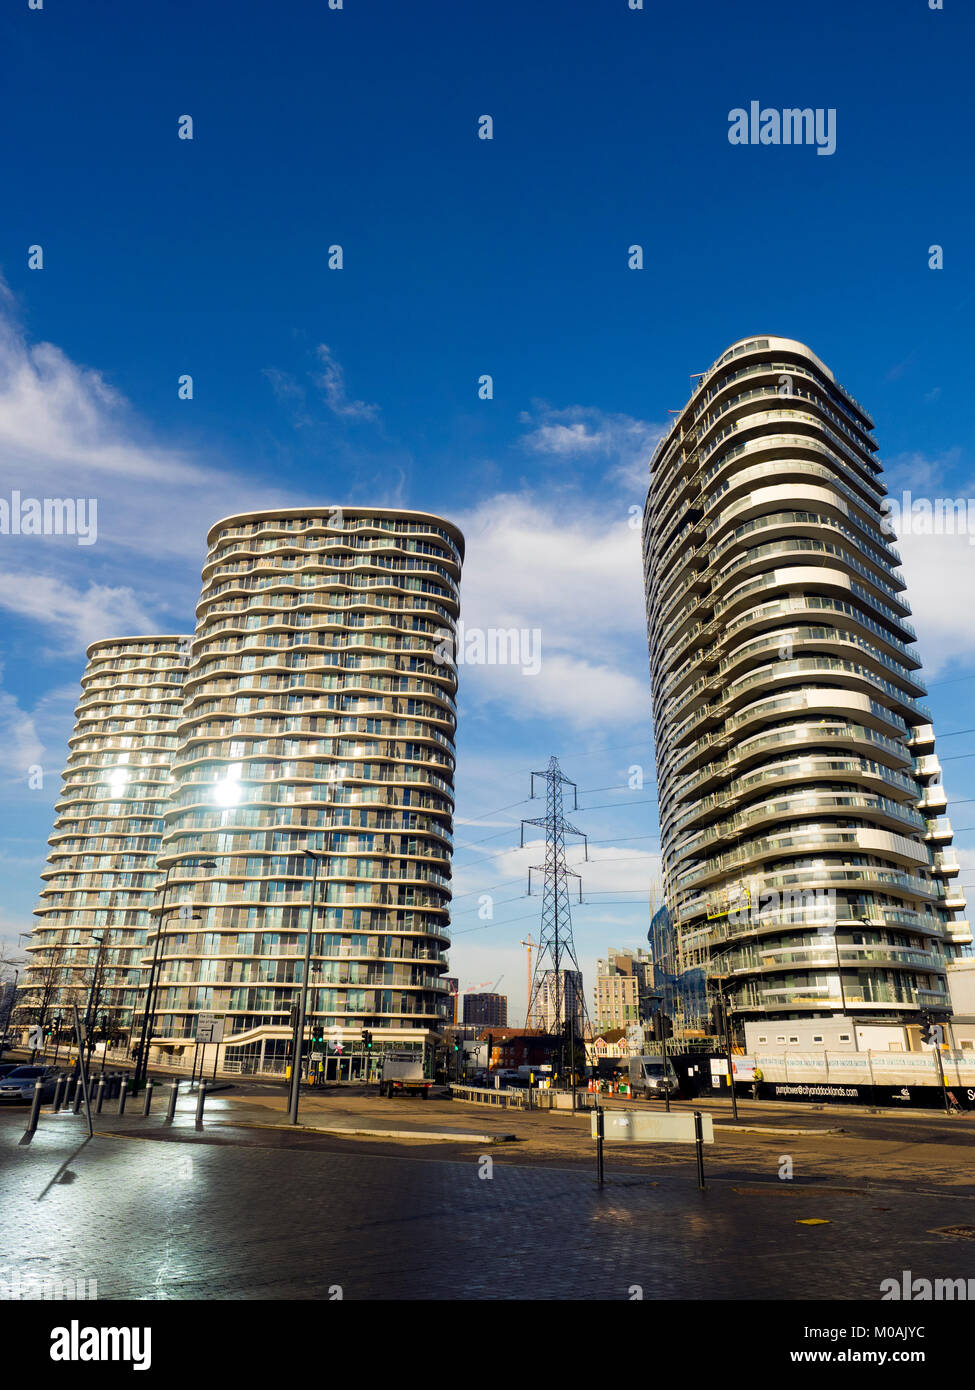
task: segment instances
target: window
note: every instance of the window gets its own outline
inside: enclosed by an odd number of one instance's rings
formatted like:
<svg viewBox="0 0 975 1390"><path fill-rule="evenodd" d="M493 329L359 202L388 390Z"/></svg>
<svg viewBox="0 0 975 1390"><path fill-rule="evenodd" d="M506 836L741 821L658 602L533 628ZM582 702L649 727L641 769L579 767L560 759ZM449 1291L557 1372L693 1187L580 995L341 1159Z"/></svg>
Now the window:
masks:
<svg viewBox="0 0 975 1390"><path fill-rule="evenodd" d="M767 1035L759 1035L758 1040L759 1044L765 1044L768 1040Z"/></svg>
<svg viewBox="0 0 975 1390"><path fill-rule="evenodd" d="M839 1034L839 1042L847 1042L851 1040L851 1036L848 1032L847 1034Z"/></svg>
<svg viewBox="0 0 975 1390"><path fill-rule="evenodd" d="M790 1035L788 1040L790 1044L799 1042L798 1036L794 1035Z"/></svg>
<svg viewBox="0 0 975 1390"><path fill-rule="evenodd" d="M824 1040L823 1035L813 1035L813 1043L822 1043Z"/></svg>

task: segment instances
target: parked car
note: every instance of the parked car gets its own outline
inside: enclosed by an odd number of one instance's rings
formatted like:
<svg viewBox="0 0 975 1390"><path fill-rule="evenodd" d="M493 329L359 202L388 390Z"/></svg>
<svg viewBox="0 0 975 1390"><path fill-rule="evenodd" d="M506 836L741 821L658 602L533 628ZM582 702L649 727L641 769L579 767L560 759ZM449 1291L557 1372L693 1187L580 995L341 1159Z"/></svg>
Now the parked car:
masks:
<svg viewBox="0 0 975 1390"><path fill-rule="evenodd" d="M0 1063L0 1078L4 1077L11 1072L19 1067L21 1064L17 1062L9 1062L5 1063Z"/></svg>
<svg viewBox="0 0 975 1390"><path fill-rule="evenodd" d="M53 1067L35 1066L17 1066L0 1079L0 1101L20 1101L29 1102L33 1099L35 1084L38 1077L42 1077L42 1088L41 1095L43 1103L52 1100L54 1095L57 1073Z"/></svg>

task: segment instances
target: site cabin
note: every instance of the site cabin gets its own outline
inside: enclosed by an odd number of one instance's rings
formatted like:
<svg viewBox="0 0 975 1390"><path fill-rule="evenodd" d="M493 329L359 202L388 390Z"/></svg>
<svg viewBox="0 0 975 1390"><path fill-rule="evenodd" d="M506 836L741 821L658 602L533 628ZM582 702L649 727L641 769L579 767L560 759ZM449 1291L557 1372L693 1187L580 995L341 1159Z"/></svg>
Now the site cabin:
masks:
<svg viewBox="0 0 975 1390"><path fill-rule="evenodd" d="M433 1082L425 1076L422 1059L406 1054L384 1056L380 1085L380 1095L392 1097L397 1094L415 1094L426 1100Z"/></svg>

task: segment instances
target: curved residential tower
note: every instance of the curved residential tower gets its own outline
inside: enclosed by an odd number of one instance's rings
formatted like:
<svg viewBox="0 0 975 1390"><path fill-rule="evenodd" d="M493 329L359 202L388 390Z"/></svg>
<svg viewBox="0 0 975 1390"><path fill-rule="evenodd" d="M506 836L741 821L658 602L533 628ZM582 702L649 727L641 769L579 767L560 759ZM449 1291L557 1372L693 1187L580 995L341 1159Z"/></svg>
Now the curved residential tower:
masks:
<svg viewBox="0 0 975 1390"><path fill-rule="evenodd" d="M748 1041L784 1041L787 1030L758 1035L758 1025L793 1019L796 1040L818 1045L885 1046L928 1010L949 1011L945 966L971 938L967 922L954 920L965 899L951 881L957 872L939 767L896 551L885 528L884 495L871 418L808 347L793 340L763 336L734 343L700 379L691 398L653 456L643 535L665 894L683 971L704 965L712 988L724 991L738 1037L749 1022Z"/></svg>
<svg viewBox="0 0 975 1390"><path fill-rule="evenodd" d="M170 767L182 705L183 679L191 638L187 636L144 636L101 640L90 647L53 830L36 926L30 940L31 963L18 1006L28 1013L26 1021L48 1023L59 1016L67 1027L73 1001L84 1017L90 1006L92 1027L100 1033L103 1019L113 1037L127 1036L137 1021L143 999L141 966L159 874L157 856L161 842L163 809L170 790Z"/></svg>
<svg viewBox="0 0 975 1390"><path fill-rule="evenodd" d="M234 515L211 528L160 864L170 875L153 1038L157 1045L181 1045L194 1036L199 1012L224 1015L226 1063L283 1070L290 1036L289 1013L298 996L313 887L317 896L308 1006L312 1037L320 1027L347 1057L362 1052L363 1029L375 1035L375 1046L422 1050L452 1013L445 984L453 797L456 672L441 656L455 629L463 540L455 526L426 513L374 508L315 508Z"/></svg>

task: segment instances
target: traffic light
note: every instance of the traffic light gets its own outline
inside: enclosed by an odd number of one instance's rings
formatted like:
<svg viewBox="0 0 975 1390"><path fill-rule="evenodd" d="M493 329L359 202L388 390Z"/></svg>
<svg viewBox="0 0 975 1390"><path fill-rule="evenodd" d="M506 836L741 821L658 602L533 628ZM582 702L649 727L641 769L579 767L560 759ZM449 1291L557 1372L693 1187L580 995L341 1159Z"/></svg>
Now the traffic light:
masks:
<svg viewBox="0 0 975 1390"><path fill-rule="evenodd" d="M940 1047L943 1039L943 1028L932 1015L926 1014L922 1016L921 1031L922 1040L927 1044L934 1047Z"/></svg>
<svg viewBox="0 0 975 1390"><path fill-rule="evenodd" d="M362 1032L362 1042L365 1050L368 1051L372 1050L373 1044L373 1039L371 1031L363 1027Z"/></svg>
<svg viewBox="0 0 975 1390"><path fill-rule="evenodd" d="M324 1037L324 1029L321 1021L316 1021L312 1023L311 1032L311 1039L314 1044L322 1044Z"/></svg>
<svg viewBox="0 0 975 1390"><path fill-rule="evenodd" d="M289 1021L289 1025L292 1031L293 1031L297 1028L299 1016L299 1008L298 1004L293 1004L290 1009Z"/></svg>

